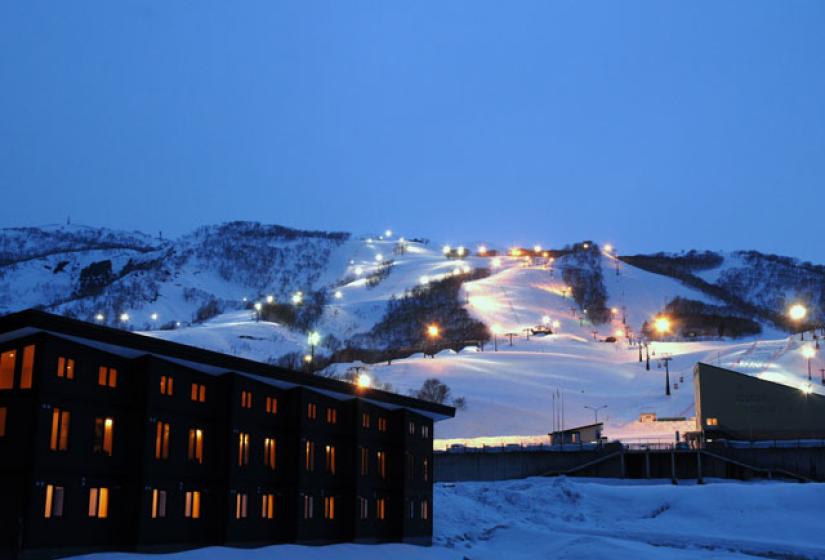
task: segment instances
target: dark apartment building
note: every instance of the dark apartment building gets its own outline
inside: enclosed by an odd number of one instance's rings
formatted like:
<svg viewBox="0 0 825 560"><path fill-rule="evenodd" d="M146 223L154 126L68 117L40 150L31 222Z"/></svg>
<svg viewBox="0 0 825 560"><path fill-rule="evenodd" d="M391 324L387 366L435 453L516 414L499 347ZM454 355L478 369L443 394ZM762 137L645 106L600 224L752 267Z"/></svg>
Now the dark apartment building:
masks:
<svg viewBox="0 0 825 560"><path fill-rule="evenodd" d="M432 423L454 416L453 408L110 328L31 310L0 317L0 557L56 557L97 550L171 550L219 544L247 547L278 543L390 542L431 543L433 513Z"/></svg>

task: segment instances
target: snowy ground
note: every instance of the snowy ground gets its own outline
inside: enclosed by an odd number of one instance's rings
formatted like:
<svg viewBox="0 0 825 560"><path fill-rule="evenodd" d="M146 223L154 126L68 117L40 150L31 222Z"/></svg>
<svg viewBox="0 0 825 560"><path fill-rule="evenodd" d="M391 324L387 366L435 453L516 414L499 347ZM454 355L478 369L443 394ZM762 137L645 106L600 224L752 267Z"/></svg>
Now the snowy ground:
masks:
<svg viewBox="0 0 825 560"><path fill-rule="evenodd" d="M217 547L161 556L170 560L214 560L234 557L249 560L278 557L299 560L330 560L342 558L377 559L515 559L526 558L581 559L648 559L825 558L825 537L821 529L821 514L825 496L825 484L751 483L713 481L705 485L672 485L666 481L634 482L560 478L533 478L524 480L484 483L436 484L435 493L434 547L424 548L397 544L372 546L347 544L319 547L284 545L242 551ZM147 557L133 554L99 554L86 557L98 560L137 560Z"/></svg>

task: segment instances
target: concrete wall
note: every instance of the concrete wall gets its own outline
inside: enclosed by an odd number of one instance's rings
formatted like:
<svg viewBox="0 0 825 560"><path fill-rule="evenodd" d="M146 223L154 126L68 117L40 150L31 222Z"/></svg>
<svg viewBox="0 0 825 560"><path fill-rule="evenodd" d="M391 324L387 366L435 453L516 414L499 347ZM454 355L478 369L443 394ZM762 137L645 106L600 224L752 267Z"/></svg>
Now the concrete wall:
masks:
<svg viewBox="0 0 825 560"><path fill-rule="evenodd" d="M570 475L602 478L658 478L684 480L703 478L724 478L744 480L755 478L802 478L825 482L825 447L809 448L769 448L765 449L709 448L700 453L695 450L620 451L619 445L610 445L600 450L592 451L534 451L439 453L434 455L434 474L436 482L479 481L490 481L514 479L536 476L563 474L570 469L576 469Z"/></svg>
<svg viewBox="0 0 825 560"><path fill-rule="evenodd" d="M527 451L487 452L439 453L434 456L434 474L436 482L471 481L489 481L515 479L550 474L557 474L590 461L596 460L619 450L619 446L608 446L598 450L570 451ZM614 465L604 470L603 476L622 476L617 457Z"/></svg>

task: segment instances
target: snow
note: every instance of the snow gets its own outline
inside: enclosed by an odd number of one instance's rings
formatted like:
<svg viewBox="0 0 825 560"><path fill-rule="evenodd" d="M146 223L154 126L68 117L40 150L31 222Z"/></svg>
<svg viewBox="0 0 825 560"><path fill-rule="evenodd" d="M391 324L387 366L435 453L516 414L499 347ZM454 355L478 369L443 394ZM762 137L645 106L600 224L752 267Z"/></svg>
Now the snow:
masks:
<svg viewBox="0 0 825 560"><path fill-rule="evenodd" d="M821 530L821 505L825 499L825 484L802 484L771 482L749 483L710 480L704 485L687 484L673 485L663 480L639 481L559 478L532 478L512 481L436 484L434 488L434 540L432 548L398 544L370 545L341 544L318 547L279 545L254 549L212 547L165 555L102 553L79 557L97 560L146 560L160 557L169 560L258 559L279 557L297 560L331 560L341 558L459 560L467 557L476 560L507 558L668 559L825 558L825 538Z"/></svg>
<svg viewBox="0 0 825 560"><path fill-rule="evenodd" d="M805 344L793 338L651 343L651 371L639 362L638 348L628 346L622 336L616 344L594 341L593 326L578 319L574 304L566 297L560 271L540 266L523 267L521 259L502 257L502 266L488 277L464 284L462 293L470 313L489 326L500 326L502 332L516 332L512 347L507 337L498 336L498 352L492 342L481 349L468 346L457 353L444 349L433 359L419 354L370 367L372 376L403 394L415 390L427 379L435 376L449 386L454 397L466 397L467 409L458 411L456 418L436 425L436 446L443 448L451 444L486 445L513 443L542 443L553 428L553 393L559 391L564 397L564 427L593 423L593 412L585 407L608 406L599 413L608 437L629 440L673 441L675 434L695 429L692 369L699 360L795 387L807 385L807 367L800 348ZM344 268L340 276L351 279L338 287L344 296L328 304L318 329L322 336L332 333L341 338L368 329L382 317L386 301L417 284L422 276L437 278L460 266L489 267L492 259L472 257L459 261L445 259L440 252L413 242L406 254L394 256L393 272L371 290L352 271L360 265L367 276L375 267L375 254L390 256L395 242L352 240L342 244L331 259ZM262 361L272 361L289 351L307 351L306 335L273 323L255 322L250 311L226 313L204 324L172 331L151 331L152 335ZM636 330L675 295L708 301L706 297L672 279L622 265L617 276L613 257L602 255L603 274L610 293L610 304L620 309L611 323L596 328L598 340L623 328L622 317ZM523 329L540 324L545 315L558 324L553 335L524 337ZM664 370L656 358L670 353L671 397L664 394ZM639 423L639 414L649 412L661 417L686 418L675 422ZM811 390L825 394L825 387L815 382ZM352 364L337 364L340 373Z"/></svg>

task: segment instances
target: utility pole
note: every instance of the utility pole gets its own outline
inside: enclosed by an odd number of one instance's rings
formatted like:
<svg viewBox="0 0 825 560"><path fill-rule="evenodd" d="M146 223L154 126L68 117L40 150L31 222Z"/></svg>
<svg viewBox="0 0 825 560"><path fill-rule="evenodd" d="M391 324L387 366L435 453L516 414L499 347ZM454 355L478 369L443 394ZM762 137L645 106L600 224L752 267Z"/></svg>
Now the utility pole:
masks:
<svg viewBox="0 0 825 560"><path fill-rule="evenodd" d="M665 391L666 396L670 396L671 394L669 375L669 362L673 359L671 355L665 353L660 359L665 365L666 372Z"/></svg>
<svg viewBox="0 0 825 560"><path fill-rule="evenodd" d="M646 370L649 371L650 369L650 357L649 346L647 342L645 340L644 344L646 361Z"/></svg>

